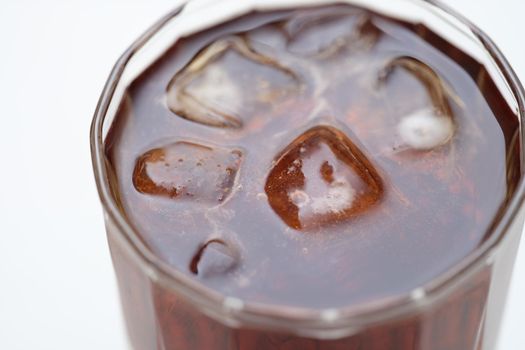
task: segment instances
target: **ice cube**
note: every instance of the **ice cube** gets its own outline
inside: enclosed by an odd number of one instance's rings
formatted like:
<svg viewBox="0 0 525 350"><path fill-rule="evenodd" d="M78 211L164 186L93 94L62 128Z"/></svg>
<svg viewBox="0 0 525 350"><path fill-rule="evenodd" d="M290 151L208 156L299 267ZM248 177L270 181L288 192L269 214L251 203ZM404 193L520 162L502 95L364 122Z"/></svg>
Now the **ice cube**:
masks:
<svg viewBox="0 0 525 350"><path fill-rule="evenodd" d="M288 37L290 38L288 46L289 51L298 55L321 59L334 57L338 53L347 50L364 50L373 46L377 40L381 32L373 23L370 16L359 11L348 11L347 9L335 7L335 8L305 11L298 14L287 22L284 27Z"/></svg>
<svg viewBox="0 0 525 350"><path fill-rule="evenodd" d="M297 93L300 87L299 80L295 73L282 65L276 60L258 53L243 39L238 36L217 41L207 47L182 70L174 76L168 87L168 106L176 115L189 120L209 126L225 128L241 128L245 120L256 114L267 112L272 108L274 104L282 101Z"/></svg>
<svg viewBox="0 0 525 350"><path fill-rule="evenodd" d="M380 71L379 80L379 87L385 89L383 94L391 107L396 110L400 118L397 124L397 133L400 138L398 147L407 147L417 150L429 150L445 144L452 138L456 129L451 101L455 101L461 107L462 102L432 68L423 62L413 57L403 56L392 60Z"/></svg>
<svg viewBox="0 0 525 350"><path fill-rule="evenodd" d="M200 276L203 278L207 278L228 273L237 267L240 258L238 250L234 248L232 244L229 244L222 240L218 239L214 239L205 243L195 254L190 263L190 271L195 274Z"/></svg>
<svg viewBox="0 0 525 350"><path fill-rule="evenodd" d="M232 191L242 159L242 152L238 150L198 144L193 142L179 141L160 148L153 149L140 156L137 160L133 175L133 182L136 189L141 193L166 197L179 200L187 200L217 204L226 200Z"/></svg>
<svg viewBox="0 0 525 350"><path fill-rule="evenodd" d="M298 230L315 228L321 225L334 224L366 212L381 199L383 192L383 185L381 177L371 163L360 150L344 133L337 129L329 126L318 126L307 131L292 142L279 156L269 174L265 187L269 203L277 215L289 226Z"/></svg>

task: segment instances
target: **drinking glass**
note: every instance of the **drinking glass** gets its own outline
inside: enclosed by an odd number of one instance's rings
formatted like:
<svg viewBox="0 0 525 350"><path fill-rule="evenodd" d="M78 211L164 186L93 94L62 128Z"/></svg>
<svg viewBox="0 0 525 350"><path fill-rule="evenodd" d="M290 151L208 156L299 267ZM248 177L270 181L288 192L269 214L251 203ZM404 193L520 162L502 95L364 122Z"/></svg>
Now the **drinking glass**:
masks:
<svg viewBox="0 0 525 350"><path fill-rule="evenodd" d="M139 38L118 60L107 82L95 113L91 133L92 158L98 189L103 207L109 244L118 282L128 333L134 350L311 350L494 350L510 278L525 217L524 206L524 184L521 180L504 212L495 221L485 242L458 264L429 283L406 295L347 308L322 310L251 303L210 290L191 278L165 264L143 243L120 209L116 196L114 176L105 156L105 140L127 86L181 37L189 35L250 12L343 3L353 4L408 21L423 23L444 39L459 47L482 64L520 120L520 125L525 112L523 89L509 64L491 40L478 28L456 12L434 1L414 0L337 0L190 0L166 16ZM524 154L522 129L510 157L519 157Z"/></svg>

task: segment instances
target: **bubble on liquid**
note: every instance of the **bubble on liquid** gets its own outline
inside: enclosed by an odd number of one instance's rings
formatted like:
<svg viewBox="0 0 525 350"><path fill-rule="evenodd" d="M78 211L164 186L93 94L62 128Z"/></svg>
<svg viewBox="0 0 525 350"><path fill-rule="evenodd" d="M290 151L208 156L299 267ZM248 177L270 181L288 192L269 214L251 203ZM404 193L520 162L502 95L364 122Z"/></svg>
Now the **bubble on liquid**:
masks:
<svg viewBox="0 0 525 350"><path fill-rule="evenodd" d="M209 126L225 128L241 128L244 122L256 113L261 113L272 108L274 104L298 93L300 86L297 75L289 69L283 66L276 60L258 53L251 47L247 41L239 37L232 37L211 43L184 68L174 76L168 87L167 98L169 109L180 117Z"/></svg>
<svg viewBox="0 0 525 350"><path fill-rule="evenodd" d="M304 207L310 203L310 198L307 193L301 190L295 189L287 194L292 203L299 208L303 208Z"/></svg>
<svg viewBox="0 0 525 350"><path fill-rule="evenodd" d="M314 228L323 225L336 223L364 213L381 200L383 192L382 179L374 167L359 148L342 132L332 127L326 126L318 126L307 131L292 142L281 154L270 171L265 187L269 203L277 215L290 227L298 230Z"/></svg>
<svg viewBox="0 0 525 350"><path fill-rule="evenodd" d="M203 278L209 278L226 274L234 270L239 265L240 255L238 249L231 244L219 239L213 239L202 245L192 258L189 268L191 272Z"/></svg>
<svg viewBox="0 0 525 350"><path fill-rule="evenodd" d="M291 52L298 55L321 59L337 57L347 57L348 51L363 51L373 46L379 37L381 32L373 23L370 16L358 11L335 7L336 8L300 11L295 16L285 23L284 30L289 38L288 49Z"/></svg>
<svg viewBox="0 0 525 350"><path fill-rule="evenodd" d="M133 183L137 191L145 194L162 196L174 199L215 204L223 202L231 195L242 160L243 155L240 150L211 146L185 141L180 141L158 148L153 149L140 156L137 160L133 175Z"/></svg>

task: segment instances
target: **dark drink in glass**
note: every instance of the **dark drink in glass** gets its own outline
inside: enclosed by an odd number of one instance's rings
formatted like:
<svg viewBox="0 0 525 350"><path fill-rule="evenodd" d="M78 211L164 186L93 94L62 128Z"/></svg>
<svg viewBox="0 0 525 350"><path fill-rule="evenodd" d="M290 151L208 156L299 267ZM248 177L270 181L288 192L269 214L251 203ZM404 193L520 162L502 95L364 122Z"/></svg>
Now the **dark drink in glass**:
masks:
<svg viewBox="0 0 525 350"><path fill-rule="evenodd" d="M235 12L226 20L212 20L203 28L182 34L125 82L126 68L132 66L134 50L106 93L94 124L95 166L106 211L109 240L121 292L130 337L135 350L166 349L264 349L469 350L492 349L523 219L520 211L522 170L521 127L521 90L494 47L487 46L483 52L495 66L491 67L459 44L446 39L429 24L350 4L303 6L292 6ZM159 32L173 24L167 19L140 42L137 51L150 49ZM206 10L190 3L177 17L204 15ZM100 121L113 109L111 121Z"/></svg>

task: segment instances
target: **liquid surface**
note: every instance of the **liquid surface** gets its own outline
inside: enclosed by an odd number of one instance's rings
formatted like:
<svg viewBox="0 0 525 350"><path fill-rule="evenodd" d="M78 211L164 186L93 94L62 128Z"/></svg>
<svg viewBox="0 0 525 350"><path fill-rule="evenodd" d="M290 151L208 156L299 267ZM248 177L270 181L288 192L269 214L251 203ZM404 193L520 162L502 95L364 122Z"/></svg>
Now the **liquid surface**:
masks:
<svg viewBox="0 0 525 350"><path fill-rule="evenodd" d="M116 195L123 211L149 248L165 262L220 293L249 301L319 308L347 306L405 294L432 280L464 259L483 242L518 181L519 167L517 145L518 121L494 85L483 66L424 27L391 19L347 5L323 8L252 14L180 41L130 86L106 141L108 158L115 174Z"/></svg>

